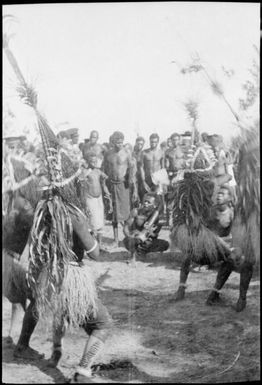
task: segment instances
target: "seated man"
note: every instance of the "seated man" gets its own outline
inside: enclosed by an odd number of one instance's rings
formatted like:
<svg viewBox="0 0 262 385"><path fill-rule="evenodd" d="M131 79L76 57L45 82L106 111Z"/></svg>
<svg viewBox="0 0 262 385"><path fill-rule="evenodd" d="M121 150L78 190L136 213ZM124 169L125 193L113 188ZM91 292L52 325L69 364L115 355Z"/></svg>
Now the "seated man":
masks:
<svg viewBox="0 0 262 385"><path fill-rule="evenodd" d="M136 255L143 255L149 252L161 252L167 250L169 246L168 242L158 238L162 225L159 220L159 215L162 209L161 199L156 193L146 193L143 199L143 203L142 207L132 210L129 217L125 222L123 231L125 235L124 242L125 247L130 251L134 262L135 262Z"/></svg>

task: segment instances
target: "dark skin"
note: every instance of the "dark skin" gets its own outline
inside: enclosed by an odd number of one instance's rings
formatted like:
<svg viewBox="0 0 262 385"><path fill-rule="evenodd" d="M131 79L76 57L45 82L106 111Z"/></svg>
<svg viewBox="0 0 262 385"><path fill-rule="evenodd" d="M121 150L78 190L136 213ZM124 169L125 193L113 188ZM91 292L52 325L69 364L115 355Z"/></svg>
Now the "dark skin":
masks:
<svg viewBox="0 0 262 385"><path fill-rule="evenodd" d="M81 176L78 178L84 178L87 182L85 191L89 196L99 198L104 191L105 198L109 200L110 211L112 211L112 202L110 193L107 187L105 182L107 177L97 166L97 155L89 155L87 162L87 167L83 167ZM100 233L96 234L101 247L101 241L102 237Z"/></svg>
<svg viewBox="0 0 262 385"><path fill-rule="evenodd" d="M96 155L90 155L87 160L87 167L83 169L81 176L83 178L87 178L88 182L88 189L87 191L90 196L94 197L98 197L102 194L102 190L103 190L107 197L110 198L110 194L107 187L105 183L105 178L101 178L102 173L100 169L97 168L97 162L98 160Z"/></svg>
<svg viewBox="0 0 262 385"><path fill-rule="evenodd" d="M143 151L141 159L140 172L143 186L146 192L149 192L153 186L151 176L151 174L159 170L164 167L164 154L162 150L158 148L159 140L157 137L152 137L154 138L150 138L150 148Z"/></svg>
<svg viewBox="0 0 262 385"><path fill-rule="evenodd" d="M96 154L97 155L99 168L103 159L103 155L104 151L103 146L98 143L97 142L99 137L98 132L94 130L95 131L91 131L90 135L89 142L83 146L83 156L86 157L89 152L92 152Z"/></svg>
<svg viewBox="0 0 262 385"><path fill-rule="evenodd" d="M129 171L131 178L130 182L133 183L133 195L132 197L133 201L136 201L138 197L137 194L137 188L134 182L135 177L134 172L132 165L132 161L131 154L127 152L123 145L123 141L122 137L117 139L113 140L114 147L105 154L104 165L105 172L109 177L110 179L115 180L124 180ZM118 230L118 225L117 221L112 223L114 234L114 242L113 247L119 247Z"/></svg>
<svg viewBox="0 0 262 385"><path fill-rule="evenodd" d="M43 358L44 354L43 356L29 346L30 339L33 333L39 319L35 304L35 299L33 298L30 290L28 290L27 298L30 302L29 306L26 309L23 321L21 333L16 347L14 351L14 356L16 357L28 359L38 359ZM92 236L89 232L87 223L84 216L79 214L79 215L69 213L72 223L73 229L77 229L77 236L81 243L83 249L83 247L87 250L95 243ZM22 208L27 211L27 215L31 215L33 217L34 212L29 202L20 196L18 196L15 203L15 209L18 213ZM28 260L29 254L29 249L27 244L24 250L19 251L22 253L21 260ZM99 248L97 244L96 248L88 255L93 259L97 259L99 256ZM82 253L83 258L85 253ZM28 231L28 236L29 234L30 228ZM74 251L77 253L77 250Z"/></svg>
<svg viewBox="0 0 262 385"><path fill-rule="evenodd" d="M219 304L220 300L219 292L227 281L232 271L240 272L240 278L239 297L237 303L232 307L238 312L242 311L246 306L246 298L247 292L253 272L253 263L247 260L243 254L241 248L233 248L229 249L226 257L218 256L218 258L221 262L219 266L218 272L215 284L206 301L207 305ZM192 257L189 256L185 258L182 264L180 274L180 283L175 298L175 302L183 299L185 295L186 282L189 274ZM227 189L221 189L218 194L217 199L217 209L222 212L224 211L227 206L230 196ZM227 223L224 224L226 227Z"/></svg>
<svg viewBox="0 0 262 385"><path fill-rule="evenodd" d="M146 195L145 195L143 200L143 204L142 208L138 211L137 209L132 212L127 220L124 225L123 231L126 237L130 239L134 238L133 247L139 242L147 242L148 237L153 238L157 238L159 232L161 228L161 224L158 223L158 221L149 229L148 222L149 219L155 211L157 207L155 197ZM135 266L136 260L135 248L131 249L132 260L131 264ZM144 229L149 231L146 236L143 232Z"/></svg>
<svg viewBox="0 0 262 385"><path fill-rule="evenodd" d="M136 161L137 171L137 186L140 202L142 202L143 197L143 193L144 191L142 186L141 185L141 173L142 157L142 153L144 145L144 140L140 139L137 139L134 147L133 156L134 157Z"/></svg>
<svg viewBox="0 0 262 385"><path fill-rule="evenodd" d="M143 204L143 211L139 216L139 222L142 228L147 228L146 222L149 216L153 213L157 206L156 205L155 197L145 196ZM124 226L123 229L125 235L131 237L135 237L141 236L140 234L140 230L136 228L132 230L132 226L134 223L135 216L130 216L127 221L126 221ZM158 229L158 226L153 226L150 231L150 235L153 237L156 237L155 231Z"/></svg>
<svg viewBox="0 0 262 385"><path fill-rule="evenodd" d="M165 166L167 169L167 171L174 172L184 167L185 162L184 159L184 154L179 144L180 140L180 136L172 136L171 139L172 146L170 149L166 150L165 157Z"/></svg>

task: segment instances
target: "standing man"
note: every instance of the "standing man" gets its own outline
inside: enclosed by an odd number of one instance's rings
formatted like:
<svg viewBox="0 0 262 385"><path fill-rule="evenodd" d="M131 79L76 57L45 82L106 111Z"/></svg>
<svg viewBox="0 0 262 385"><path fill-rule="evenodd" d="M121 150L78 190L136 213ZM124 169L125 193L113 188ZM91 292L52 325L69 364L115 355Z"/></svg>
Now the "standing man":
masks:
<svg viewBox="0 0 262 385"><path fill-rule="evenodd" d="M104 159L104 168L105 172L108 176L108 184L112 199L113 207L113 217L112 222L114 234L114 247L119 247L118 230L118 223L123 223L129 217L130 211L130 198L129 189L133 186L133 201L137 200L137 191L135 181L135 174L131 156L123 146L124 136L122 132L116 131L111 137L113 148L106 153Z"/></svg>
<svg viewBox="0 0 262 385"><path fill-rule="evenodd" d="M83 148L83 157L86 158L90 152L95 153L97 157L97 167L100 168L103 160L103 154L104 150L101 144L97 143L99 136L98 131L94 130L92 132L91 130L90 137L88 143L85 143L84 147Z"/></svg>
<svg viewBox="0 0 262 385"><path fill-rule="evenodd" d="M176 133L173 133L170 138L171 138L172 147L166 150L165 157L165 166L167 170L168 174L171 180L174 176L176 176L177 172L184 167L185 163L184 156L184 154L180 145L180 135Z"/></svg>
<svg viewBox="0 0 262 385"><path fill-rule="evenodd" d="M141 161L140 173L141 173L143 187L146 192L155 191L157 190L158 186L153 183L152 176L153 173L160 170L162 168L164 168L164 154L162 150L158 148L159 138L158 134L154 133L149 136L150 143L150 147L142 152Z"/></svg>
<svg viewBox="0 0 262 385"><path fill-rule="evenodd" d="M145 142L145 140L142 136L138 136L136 139L136 140L133 153L133 157L134 157L136 161L136 165L137 169L136 176L137 189L140 203L142 203L144 192L143 186L141 173L142 159L142 153Z"/></svg>
<svg viewBox="0 0 262 385"><path fill-rule="evenodd" d="M168 193L172 188L172 182L173 178L177 176L178 171L185 167L185 156L181 146L180 145L180 135L176 133L173 133L170 138L171 142L171 147L166 150L165 155L165 165L168 175L170 183L168 189L167 194L165 197L166 210L167 218L167 225L172 226L172 216L170 210L168 199Z"/></svg>

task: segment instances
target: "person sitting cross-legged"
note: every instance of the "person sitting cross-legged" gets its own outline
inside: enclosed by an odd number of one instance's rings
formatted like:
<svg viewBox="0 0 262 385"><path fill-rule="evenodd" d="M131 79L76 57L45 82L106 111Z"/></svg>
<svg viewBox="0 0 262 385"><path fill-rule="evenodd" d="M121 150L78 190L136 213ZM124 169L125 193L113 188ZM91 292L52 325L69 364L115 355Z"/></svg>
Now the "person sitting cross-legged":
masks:
<svg viewBox="0 0 262 385"><path fill-rule="evenodd" d="M162 226L159 219L159 215L163 209L160 197L154 193L146 193L143 199L143 203L141 207L132 210L129 217L125 222L123 232L124 230L125 237L123 241L125 246L125 248L131 252L133 264L136 260L136 256L144 255L150 252L162 252L168 249L169 243L162 239L157 239Z"/></svg>

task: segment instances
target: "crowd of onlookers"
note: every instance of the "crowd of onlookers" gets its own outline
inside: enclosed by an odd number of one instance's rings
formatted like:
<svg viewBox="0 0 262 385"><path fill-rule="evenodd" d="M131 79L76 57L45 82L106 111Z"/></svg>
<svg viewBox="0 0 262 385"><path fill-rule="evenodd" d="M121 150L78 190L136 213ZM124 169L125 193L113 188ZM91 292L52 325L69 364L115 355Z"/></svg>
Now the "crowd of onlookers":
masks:
<svg viewBox="0 0 262 385"><path fill-rule="evenodd" d="M149 147L145 149L145 138L137 136L134 145L124 142L124 136L122 132L116 131L109 138L108 143L99 143L99 132L92 130L89 137L79 144L79 136L77 127L59 132L57 136L62 149L67 155L78 170L76 177L77 190L82 203L89 218L90 226L101 243L104 224L106 219L112 222L114 233L114 244L118 245L118 223L123 224L124 234L128 233L127 226L125 232L125 223L137 221L138 210L154 196L155 200L152 207L157 207L156 203L160 198L167 225L172 226L172 219L168 212L166 197L168 192L177 181L182 179L185 170L213 170L215 183L214 203L217 203L217 194L221 187L226 187L230 192L231 200L234 205L236 199L233 154L225 149L222 136L203 133L199 135L193 135L188 131L183 134L174 133L162 143L157 133L151 134L149 138ZM26 169L33 171L37 164L36 159L41 157L41 145L35 147L24 136L4 138L4 150L16 157L24 160Z"/></svg>

